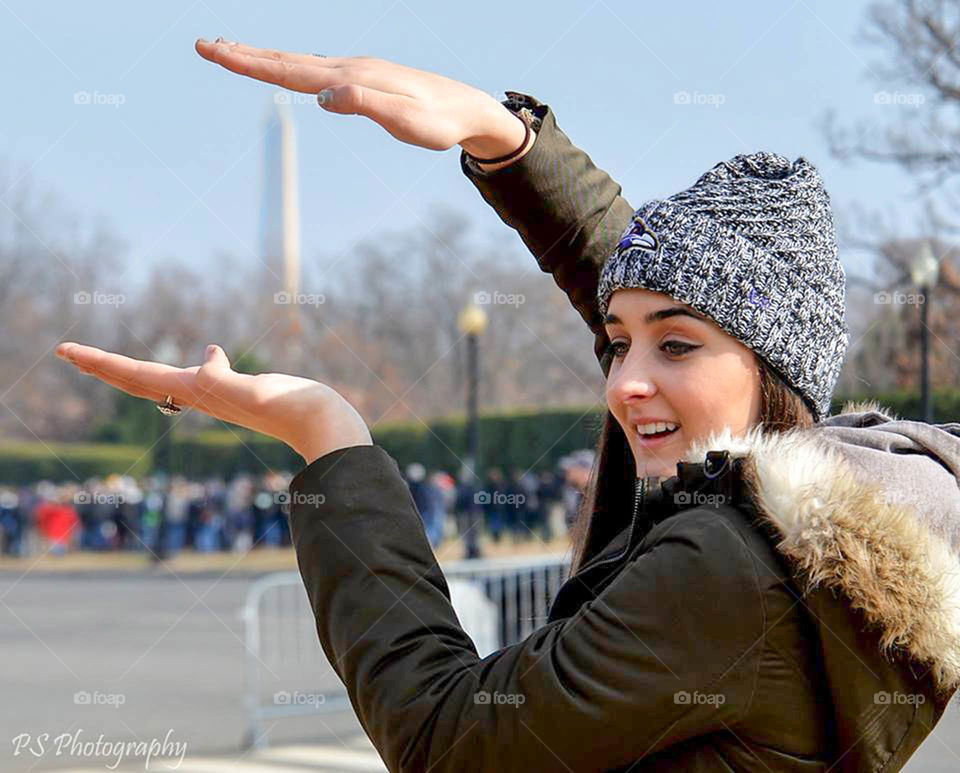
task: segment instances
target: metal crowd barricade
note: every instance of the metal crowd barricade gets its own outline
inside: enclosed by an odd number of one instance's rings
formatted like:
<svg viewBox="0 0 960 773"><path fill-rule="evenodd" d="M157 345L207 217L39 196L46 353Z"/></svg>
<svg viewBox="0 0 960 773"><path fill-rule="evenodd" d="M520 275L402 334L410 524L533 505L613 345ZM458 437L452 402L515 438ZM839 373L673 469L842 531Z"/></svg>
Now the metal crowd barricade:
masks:
<svg viewBox="0 0 960 773"><path fill-rule="evenodd" d="M319 645L313 615L299 572L277 572L259 578L249 588L241 614L245 627L245 699L247 726L243 741L244 748L268 746L264 725L266 720L352 710L345 688ZM546 622L550 606L569 571L569 558L564 554L453 561L440 564L448 582L472 582L493 604L497 613L498 649L521 641Z"/></svg>

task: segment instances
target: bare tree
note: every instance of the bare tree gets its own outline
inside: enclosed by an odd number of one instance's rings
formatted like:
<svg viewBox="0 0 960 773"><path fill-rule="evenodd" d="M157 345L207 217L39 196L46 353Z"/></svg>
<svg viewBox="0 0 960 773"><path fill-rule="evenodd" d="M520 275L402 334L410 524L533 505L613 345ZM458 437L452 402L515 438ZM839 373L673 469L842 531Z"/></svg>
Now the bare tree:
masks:
<svg viewBox="0 0 960 773"><path fill-rule="evenodd" d="M923 201L924 215L919 224L921 236L904 234L897 213L865 213L854 206L838 229L848 266L848 288L856 322L855 343L837 389L855 390L914 387L918 380L919 366L917 351L920 325L916 304L886 305L875 301L889 292L917 293L910 277L910 262L927 240L940 260L940 279L930 293L929 326L933 337L931 377L933 385L956 383L960 368L960 337L952 321L960 314L960 273L957 248L951 240L960 230L960 221L953 214L958 205L957 174L960 170L960 125L956 118L960 104L960 5L942 0L897 0L875 3L868 8L861 39L879 53L878 61L868 68L878 88L874 102L891 107L891 119L877 131L876 124L861 121L841 128L833 111L824 116L823 131L834 157L898 166L915 181L915 192ZM851 255L862 255L862 260L849 260Z"/></svg>

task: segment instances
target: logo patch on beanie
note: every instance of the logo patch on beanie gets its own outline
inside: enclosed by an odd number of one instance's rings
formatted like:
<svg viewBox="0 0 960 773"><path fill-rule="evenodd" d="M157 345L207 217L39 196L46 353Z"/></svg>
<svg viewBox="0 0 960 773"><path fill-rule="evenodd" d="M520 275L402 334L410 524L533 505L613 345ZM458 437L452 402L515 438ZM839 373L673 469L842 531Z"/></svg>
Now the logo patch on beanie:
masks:
<svg viewBox="0 0 960 773"><path fill-rule="evenodd" d="M660 245L660 240L649 227L641 217L636 216L631 224L623 233L618 244L618 249L622 250L632 247L638 247L653 252L657 251Z"/></svg>

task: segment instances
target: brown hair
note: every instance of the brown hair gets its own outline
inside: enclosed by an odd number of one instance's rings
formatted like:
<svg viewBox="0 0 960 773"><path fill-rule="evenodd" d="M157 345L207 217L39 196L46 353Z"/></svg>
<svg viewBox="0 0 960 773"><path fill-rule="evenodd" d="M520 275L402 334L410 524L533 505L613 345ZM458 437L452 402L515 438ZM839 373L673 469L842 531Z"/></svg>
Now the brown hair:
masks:
<svg viewBox="0 0 960 773"><path fill-rule="evenodd" d="M633 455L622 428L611 412L607 409L598 440L593 468L571 534L573 549L571 575L576 573L586 555L603 546L628 524L633 512L636 478L636 469ZM761 388L759 425L763 435L796 427L808 427L814 424L814 413L804 398L785 382L776 371L761 358L755 355L760 375Z"/></svg>

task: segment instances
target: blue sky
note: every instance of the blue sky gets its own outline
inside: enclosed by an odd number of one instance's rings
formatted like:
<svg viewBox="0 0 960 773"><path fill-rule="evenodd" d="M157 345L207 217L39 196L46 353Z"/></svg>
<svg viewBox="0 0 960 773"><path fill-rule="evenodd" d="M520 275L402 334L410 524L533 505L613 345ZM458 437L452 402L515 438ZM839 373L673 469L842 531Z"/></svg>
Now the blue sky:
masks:
<svg viewBox="0 0 960 773"><path fill-rule="evenodd" d="M42 189L54 191L87 224L102 220L126 242L125 258L136 271L169 257L199 265L219 250L257 261L263 118L274 88L233 74L198 57L193 40L222 36L259 46L336 55L372 55L440 73L502 96L505 89L527 92L552 105L561 128L619 182L632 205L685 188L721 158L762 149L808 158L820 168L838 214L855 201L867 209L898 210L906 232L915 207L912 182L898 169L860 163L848 166L830 157L817 123L827 108L836 108L846 125L859 118L878 130L902 109L874 103L877 90L903 90L902 85L877 83L869 70L879 55L856 40L867 3L808 0L728 3L620 1L524 3L490 0L468 13L462 4L407 0L329 4L192 1L60 3L0 0L0 43L4 107L0 130L0 160ZM363 117L328 114L307 100L293 108L299 138L303 260L321 268L369 234L425 223L438 205L467 213L482 233L501 234L506 230L459 171L458 149L439 153L402 144ZM676 104L677 91L710 96L705 104ZM105 104L75 105L78 90L98 94ZM860 270L848 253L848 269Z"/></svg>

